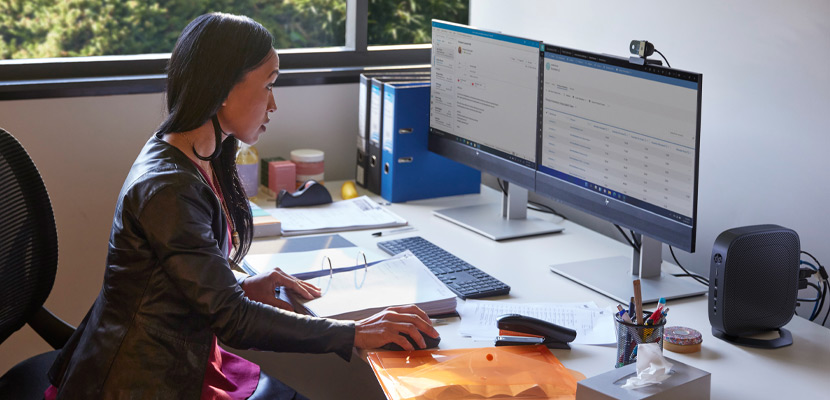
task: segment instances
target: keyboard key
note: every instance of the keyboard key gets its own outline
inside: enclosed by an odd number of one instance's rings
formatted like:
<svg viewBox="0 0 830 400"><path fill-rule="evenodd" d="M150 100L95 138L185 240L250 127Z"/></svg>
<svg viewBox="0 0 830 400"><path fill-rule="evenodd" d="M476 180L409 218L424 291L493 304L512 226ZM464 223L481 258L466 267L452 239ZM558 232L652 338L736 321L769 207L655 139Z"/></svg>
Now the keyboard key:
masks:
<svg viewBox="0 0 830 400"><path fill-rule="evenodd" d="M389 254L394 255L409 250L455 293L463 299L488 297L508 294L510 290L509 286L486 273L462 260L443 249L419 236L411 237L380 242L377 244L381 249Z"/></svg>

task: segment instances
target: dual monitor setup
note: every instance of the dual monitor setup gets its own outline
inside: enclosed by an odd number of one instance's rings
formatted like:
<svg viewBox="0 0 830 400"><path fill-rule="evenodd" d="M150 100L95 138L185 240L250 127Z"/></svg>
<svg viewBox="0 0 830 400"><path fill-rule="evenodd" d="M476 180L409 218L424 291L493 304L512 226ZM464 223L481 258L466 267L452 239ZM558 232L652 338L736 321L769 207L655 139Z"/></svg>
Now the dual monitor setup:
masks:
<svg viewBox="0 0 830 400"><path fill-rule="evenodd" d="M554 272L628 305L633 279L641 278L644 303L706 293L706 287L661 272L662 243L693 253L695 245L702 75L613 56L572 49L500 33L436 20L432 21L432 42L429 150L502 179L508 188L501 205L474 206L435 211L437 215L495 240L499 240L562 231L560 227L545 220L526 217L529 190L636 232L633 259L618 257L551 266Z"/></svg>

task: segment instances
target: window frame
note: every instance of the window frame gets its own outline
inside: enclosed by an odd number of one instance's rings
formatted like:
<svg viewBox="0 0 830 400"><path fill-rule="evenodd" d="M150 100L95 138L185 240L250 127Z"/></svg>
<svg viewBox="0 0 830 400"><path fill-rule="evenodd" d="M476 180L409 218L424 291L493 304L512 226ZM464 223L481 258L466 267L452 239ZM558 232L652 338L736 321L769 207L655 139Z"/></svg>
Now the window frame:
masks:
<svg viewBox="0 0 830 400"><path fill-rule="evenodd" d="M11 100L151 93L163 92L166 78L165 69L171 53L139 55L0 60L0 100ZM368 46L368 0L347 0L345 46L278 50L282 70L276 86L294 86L358 82L360 73L381 69L420 70L429 68L431 44L378 46Z"/></svg>

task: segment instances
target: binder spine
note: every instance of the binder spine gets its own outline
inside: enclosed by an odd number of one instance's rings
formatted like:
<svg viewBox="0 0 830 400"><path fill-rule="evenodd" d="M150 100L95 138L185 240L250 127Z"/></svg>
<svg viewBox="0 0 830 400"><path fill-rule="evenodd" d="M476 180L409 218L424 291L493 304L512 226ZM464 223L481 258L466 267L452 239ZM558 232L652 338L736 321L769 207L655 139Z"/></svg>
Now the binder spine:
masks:
<svg viewBox="0 0 830 400"><path fill-rule="evenodd" d="M478 193L480 189L480 172L474 169L428 151L430 86L428 82L414 85L403 83L388 83L384 85L384 111L383 119L381 193L382 197L391 202L398 202L462 194Z"/></svg>
<svg viewBox="0 0 830 400"><path fill-rule="evenodd" d="M371 192L376 194L380 194L381 176L381 128L383 112L382 108L383 104L382 99L382 95L383 87L380 81L373 80L371 85L370 102L371 103L368 148L368 154L366 184L367 189Z"/></svg>
<svg viewBox="0 0 830 400"><path fill-rule="evenodd" d="M367 154L367 128L369 124L369 91L371 87L370 81L366 75L361 74L360 78L359 91L358 116L358 134L356 138L357 151L356 156L355 182L362 187L366 187L366 179L368 155Z"/></svg>

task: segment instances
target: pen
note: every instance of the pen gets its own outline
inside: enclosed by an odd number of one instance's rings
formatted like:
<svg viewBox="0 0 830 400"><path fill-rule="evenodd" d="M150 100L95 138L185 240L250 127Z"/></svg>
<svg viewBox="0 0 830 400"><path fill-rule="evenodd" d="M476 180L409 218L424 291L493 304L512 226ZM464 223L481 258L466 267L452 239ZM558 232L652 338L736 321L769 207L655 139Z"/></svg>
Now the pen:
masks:
<svg viewBox="0 0 830 400"><path fill-rule="evenodd" d="M386 231L380 231L372 233L372 236L376 237L385 236L398 233L406 232L412 230L414 230L414 227L410 226Z"/></svg>

